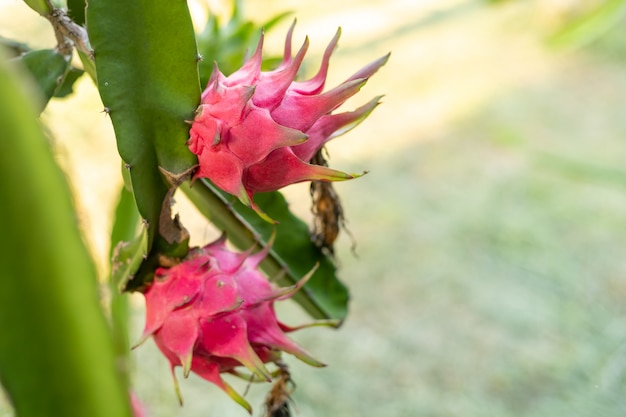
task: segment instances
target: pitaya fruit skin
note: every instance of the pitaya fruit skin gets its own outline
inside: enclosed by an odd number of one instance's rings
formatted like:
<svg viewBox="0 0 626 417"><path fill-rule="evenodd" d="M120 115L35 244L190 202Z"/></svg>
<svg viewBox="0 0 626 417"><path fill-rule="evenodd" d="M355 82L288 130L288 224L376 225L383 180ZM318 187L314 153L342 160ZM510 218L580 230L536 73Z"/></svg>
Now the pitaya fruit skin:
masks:
<svg viewBox="0 0 626 417"><path fill-rule="evenodd" d="M146 309L146 321L142 341L152 336L157 346L170 362L173 376L175 367L182 366L185 377L191 371L221 388L250 412L250 405L221 378L223 372L235 373L235 367L245 366L259 379L270 381L272 377L264 364L278 359L281 351L289 353L314 366L324 366L308 353L288 338L283 332L293 330L277 320L273 305L274 301L289 297L303 285L308 276L292 287L280 288L273 285L258 271L258 266L269 250L269 245L262 251L253 255L233 252L227 248L224 237L204 247L192 250L185 261L170 268L156 269L154 282L145 293Z"/></svg>
<svg viewBox="0 0 626 417"><path fill-rule="evenodd" d="M134 392L131 392L130 395L132 414L133 417L146 417L148 416L146 410L144 406L140 400Z"/></svg>
<svg viewBox="0 0 626 417"><path fill-rule="evenodd" d="M360 123L378 104L381 97L377 97L354 111L336 114L330 114L357 92L388 59L387 55L371 63L333 89L323 92L328 70L330 57L338 42L341 31L337 32L325 51L319 71L313 78L302 82L294 81L309 44L308 37L296 55L292 57L291 46L295 21L287 34L283 61L275 70L266 72L261 71L263 35L253 56L238 70L227 77L215 66L190 129L189 149L198 156L199 166L193 178L208 178L219 188L238 197L243 203L262 213L254 203L253 195L258 192L275 191L290 184L309 180L336 181L354 178L358 176L309 163L314 154L330 140L344 133Z"/></svg>

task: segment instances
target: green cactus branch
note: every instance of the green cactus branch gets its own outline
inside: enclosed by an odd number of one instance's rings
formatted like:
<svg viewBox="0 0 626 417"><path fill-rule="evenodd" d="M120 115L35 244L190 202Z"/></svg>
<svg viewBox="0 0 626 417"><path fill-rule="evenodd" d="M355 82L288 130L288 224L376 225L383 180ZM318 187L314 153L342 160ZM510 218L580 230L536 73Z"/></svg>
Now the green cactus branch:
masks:
<svg viewBox="0 0 626 417"><path fill-rule="evenodd" d="M0 379L19 417L34 417L54 415L70 417L131 416L128 392L115 360L111 335L99 302L96 271L80 234L69 189L36 119L34 107L27 99L21 80L7 70L4 60L0 60L0 174L5 178L15 178L19 172L19 181L9 180L0 182L0 194L4 197L0 206L0 271L0 325L3 335L0 339Z"/></svg>
<svg viewBox="0 0 626 417"><path fill-rule="evenodd" d="M38 107L39 112L43 111L48 102L60 89L71 67L69 57L64 55L53 49L38 50L30 51L10 61L12 64L20 66L20 70L26 69L34 79L41 93L39 98Z"/></svg>
<svg viewBox="0 0 626 417"><path fill-rule="evenodd" d="M129 3L123 0L91 0L87 9L87 29L94 52L98 81L98 88L105 107L111 118L115 131L119 153L130 171L131 184L138 209L148 228L148 251L153 260L161 253L167 253L172 249L160 233L161 210L170 186L160 169L175 174L182 173L196 164L196 158L186 147L189 126L184 121L191 119L200 99L200 91L197 66L197 52L191 19L185 2L165 2L156 7L148 0Z"/></svg>

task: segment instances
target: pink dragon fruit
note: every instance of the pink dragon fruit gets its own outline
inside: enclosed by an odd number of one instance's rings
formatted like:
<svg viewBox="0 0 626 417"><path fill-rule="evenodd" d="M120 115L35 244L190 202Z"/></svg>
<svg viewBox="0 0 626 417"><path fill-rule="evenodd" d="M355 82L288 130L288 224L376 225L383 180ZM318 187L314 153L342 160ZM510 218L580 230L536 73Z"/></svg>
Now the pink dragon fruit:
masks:
<svg viewBox="0 0 626 417"><path fill-rule="evenodd" d="M335 114L330 114L359 90L366 82L388 59L387 55L367 65L336 88L323 92L331 55L340 38L340 29L326 49L319 72L313 78L302 82L294 81L309 44L308 37L294 58L291 52L293 24L287 35L283 61L274 71L261 72L263 36L262 35L255 53L240 69L227 77L215 66L192 123L188 145L191 151L199 157L199 167L194 178L208 178L219 188L238 197L242 202L262 214L253 201L253 195L258 192L275 191L287 185L308 180L333 181L350 179L359 176L308 163L311 159L329 140L346 132L361 122L379 104L379 96L354 111Z"/></svg>
<svg viewBox="0 0 626 417"><path fill-rule="evenodd" d="M156 269L154 282L145 293L146 307L146 323L141 342L152 336L160 350L169 360L174 378L177 394L180 395L174 372L175 367L182 366L185 378L192 371L221 388L236 401L250 411L250 405L229 385L219 375L226 372L237 374L236 367L245 366L260 380L271 381L271 375L264 364L278 360L282 351L289 353L314 366L324 366L287 337L284 332L295 330L278 321L273 306L274 301L287 298L297 291L312 274L307 275L294 286L283 288L274 287L256 268L267 254L269 247L255 255L231 252L226 246L224 237L204 247L192 250L185 261L170 268Z"/></svg>

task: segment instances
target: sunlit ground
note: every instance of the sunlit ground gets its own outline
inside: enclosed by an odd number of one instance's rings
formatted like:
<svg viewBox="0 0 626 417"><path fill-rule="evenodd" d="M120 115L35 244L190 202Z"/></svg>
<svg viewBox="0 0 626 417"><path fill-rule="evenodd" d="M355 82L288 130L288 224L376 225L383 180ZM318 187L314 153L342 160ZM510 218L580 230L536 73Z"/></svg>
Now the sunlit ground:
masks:
<svg viewBox="0 0 626 417"><path fill-rule="evenodd" d="M275 1L270 9L262 2L248 1L247 14L261 23L277 11L292 10L297 18L296 43L310 35L309 67L311 72L337 27L343 27L342 39L331 64L330 86L334 86L368 62L392 50L391 60L346 107L351 109L382 93L384 102L362 126L330 144L331 166L348 171L371 171L364 178L336 185L343 198L351 232L358 242L356 258L350 252L351 241L344 235L340 240L341 276L352 292L351 315L339 331L314 328L295 334L294 338L329 365L326 369L311 368L289 357L297 387L293 402L298 416L458 416L462 417L623 416L626 412L626 169L626 42L621 25L594 44L580 50L557 50L546 47L546 38L577 1L509 2L490 7L475 1L336 0L315 2ZM112 130L91 82L85 77L73 98L52 104L42 118L52 129L60 158L75 189L89 243L105 271L110 216L120 179ZM150 341L133 352L135 389L153 416L243 416L246 412L215 387L193 376L180 382L186 406L178 408L167 364ZM0 36L29 38L42 27L38 40L52 39L44 21L15 0L0 0ZM182 218L199 245L216 233L182 205ZM289 21L267 34L268 46L279 52ZM308 320L295 306L284 306L278 314L291 324ZM308 209L303 187L290 190L293 206L305 215ZM257 415L267 386L253 385L248 395ZM139 298L131 339L138 339L143 324ZM246 382L231 381L243 392ZM5 406L0 416L11 415Z"/></svg>

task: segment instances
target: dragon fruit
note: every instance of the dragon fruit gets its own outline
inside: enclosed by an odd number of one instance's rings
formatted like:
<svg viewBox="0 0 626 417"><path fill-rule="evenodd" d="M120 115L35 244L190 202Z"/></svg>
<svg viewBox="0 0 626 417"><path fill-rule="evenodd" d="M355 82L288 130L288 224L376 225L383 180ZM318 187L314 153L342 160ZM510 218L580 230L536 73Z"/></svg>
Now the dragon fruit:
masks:
<svg viewBox="0 0 626 417"><path fill-rule="evenodd" d="M263 214L254 203L253 195L258 192L275 191L290 184L305 181L336 181L350 179L360 176L309 163L312 157L329 141L354 127L370 114L380 101L380 95L354 111L335 114L331 113L357 92L378 69L387 62L388 54L364 67L334 89L323 92L331 55L337 44L341 33L339 29L326 49L318 74L306 81L294 81L309 45L308 37L294 58L290 49L295 21L287 34L283 60L275 70L261 72L263 35L253 56L238 70L227 77L215 65L208 84L201 97L201 102L191 126L188 148L199 158L199 166L193 178L208 178L219 188L238 197L241 202Z"/></svg>
<svg viewBox="0 0 626 417"><path fill-rule="evenodd" d="M250 411L250 406L219 374L226 373L239 374L237 367L244 366L252 372L257 380L271 381L271 375L264 363L279 361L281 352L287 352L314 366L324 366L286 336L285 332L295 330L278 321L274 309L274 301L288 298L304 285L310 274L291 287L279 288L270 283L258 270L258 265L269 252L269 244L264 250L254 254L233 252L227 249L224 237L204 247L192 250L184 262L169 268L158 268L155 273L155 280L145 293L146 309L146 322L141 342L152 336L157 346L170 362L177 394L181 398L174 371L175 367L182 366L184 377L188 376L191 371L221 388L236 401Z"/></svg>

